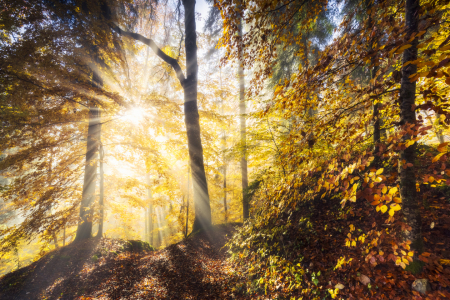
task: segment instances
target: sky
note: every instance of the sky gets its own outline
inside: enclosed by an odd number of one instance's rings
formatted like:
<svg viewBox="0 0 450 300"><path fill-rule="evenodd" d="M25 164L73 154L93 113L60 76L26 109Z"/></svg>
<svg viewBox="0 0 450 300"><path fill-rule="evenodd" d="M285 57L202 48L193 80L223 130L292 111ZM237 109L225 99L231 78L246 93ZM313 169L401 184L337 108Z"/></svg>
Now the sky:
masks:
<svg viewBox="0 0 450 300"><path fill-rule="evenodd" d="M196 12L201 14L201 20L197 20L197 31L199 32L203 32L204 22L208 15L209 7L210 7L208 3L204 0L196 0Z"/></svg>

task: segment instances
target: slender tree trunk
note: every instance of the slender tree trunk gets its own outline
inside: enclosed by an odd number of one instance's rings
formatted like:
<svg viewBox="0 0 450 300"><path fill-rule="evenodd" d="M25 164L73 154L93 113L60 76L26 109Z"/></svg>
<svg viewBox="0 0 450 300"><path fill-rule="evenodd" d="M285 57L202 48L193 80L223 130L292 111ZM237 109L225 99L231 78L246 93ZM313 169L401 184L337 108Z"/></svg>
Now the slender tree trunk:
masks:
<svg viewBox="0 0 450 300"><path fill-rule="evenodd" d="M99 226L98 230L97 237L101 238L103 235L104 214L104 149L100 142L100 194L99 203L100 211L100 215ZM100 126L100 131L101 129L101 124Z"/></svg>
<svg viewBox="0 0 450 300"><path fill-rule="evenodd" d="M157 207L155 210L156 215L157 227L157 237L158 241L157 245L158 249L162 244L161 228L162 222L161 215L161 211L160 207Z"/></svg>
<svg viewBox="0 0 450 300"><path fill-rule="evenodd" d="M445 139L443 133L442 135L443 131L441 128L441 114L437 113L439 114L436 114L436 119L437 119L435 123L436 124L435 129L436 135L438 139L441 144L445 142Z"/></svg>
<svg viewBox="0 0 450 300"><path fill-rule="evenodd" d="M78 241L90 238L92 234L92 224L93 218L92 203L95 197L95 191L97 180L97 165L96 160L98 156L99 149L101 128L100 115L100 109L92 104L89 108L89 123L87 137L86 162L83 187L82 198L80 206L80 218L77 230L75 241ZM102 81L96 70L93 75L93 84L98 87L102 87Z"/></svg>
<svg viewBox="0 0 450 300"><path fill-rule="evenodd" d="M411 249L416 251L415 256L423 250L423 244L421 232L421 219L419 211L419 205L416 193L416 189L415 166L403 168L403 164L414 163L416 156L416 143L399 152L400 193L403 205L403 222L407 224L408 228L403 231L404 240L411 240ZM416 82L411 82L409 78L413 74L417 72L417 67L414 63L402 68L402 74L400 96L400 123L408 129L416 124L416 117L415 110L411 108L415 103ZM412 34L418 31L419 9L419 0L406 0L406 28L408 33L405 39L409 39ZM412 46L404 51L403 58L403 65L409 61L417 60L418 52L417 47L419 39L415 38L411 44ZM402 139L403 143L414 137L409 133L405 133Z"/></svg>
<svg viewBox="0 0 450 300"><path fill-rule="evenodd" d="M66 238L66 227L64 224L63 233L63 246L65 246Z"/></svg>
<svg viewBox="0 0 450 300"><path fill-rule="evenodd" d="M183 0L185 12L185 29L186 37L185 41L186 57L186 67L187 71L186 78L183 85L184 91L184 98L185 122L187 131L188 145L194 190L194 196L195 218L193 226L193 231L211 226L211 213L210 202L203 158L203 150L201 140L197 96L198 69L197 56L196 31L195 14L195 0Z"/></svg>
<svg viewBox="0 0 450 300"><path fill-rule="evenodd" d="M189 197L190 179L190 171L188 166L188 172L187 177L188 175L187 182L187 190L186 203L187 201L186 208L186 216L185 233L185 237L187 237L188 231L189 212Z"/></svg>
<svg viewBox="0 0 450 300"><path fill-rule="evenodd" d="M149 241L148 226L148 209L146 206L144 209L144 238L143 240L148 242Z"/></svg>
<svg viewBox="0 0 450 300"><path fill-rule="evenodd" d="M153 238L153 207L152 202L150 202L148 210L148 222L149 230L148 228L149 234L149 243L153 246L154 241Z"/></svg>
<svg viewBox="0 0 450 300"><path fill-rule="evenodd" d="M51 188L52 174L53 155L53 148L50 149L50 153L49 166L47 176L47 183L49 188ZM56 233L54 230L52 233L52 235L55 247L56 248L58 248L58 245ZM53 202L51 211L53 214L54 209L53 208L54 204Z"/></svg>
<svg viewBox="0 0 450 300"><path fill-rule="evenodd" d="M56 248L54 249L59 248L57 237L56 233L54 233L52 234L55 247Z"/></svg>
<svg viewBox="0 0 450 300"><path fill-rule="evenodd" d="M248 170L246 154L247 150L246 137L246 114L245 91L244 71L243 50L244 46L242 42L242 16L239 23L239 35L241 39L241 42L239 46L238 61L239 65L238 67L239 89L239 103L240 125L241 159L240 163L241 167L242 187L243 214L244 221L249 218L249 200L247 196L248 182Z"/></svg>
<svg viewBox="0 0 450 300"><path fill-rule="evenodd" d="M380 103L378 103L378 98L373 99L373 110L372 114L373 124L373 136L374 150L375 158L372 164L373 166L378 168L381 163L381 158L378 154L380 149L379 145L381 141L381 122L379 112ZM379 67L375 65L376 61L376 56L373 56L371 60L370 79L370 89L371 93L376 93L375 88L376 84L375 77ZM368 0L366 1L368 16L368 28L372 28L374 23L372 16L373 4L372 0ZM369 50L373 50L374 38L369 41Z"/></svg>
<svg viewBox="0 0 450 300"><path fill-rule="evenodd" d="M153 247L153 210L152 193L150 187L151 182L150 181L149 173L147 173L146 176L148 188L147 189L147 198L149 202L148 213L147 217L148 223L148 235L147 237L149 242Z"/></svg>
<svg viewBox="0 0 450 300"><path fill-rule="evenodd" d="M223 189L224 195L223 199L224 211L224 219L226 224L228 216L227 205L227 170L227 166L225 162L223 168L224 168L223 177ZM225 141L225 138L224 139ZM225 157L224 158L225 160Z"/></svg>
<svg viewBox="0 0 450 300"><path fill-rule="evenodd" d="M227 209L227 166L225 148L226 150L226 133L224 129L222 131L222 145L223 167L223 191L224 195L223 199L224 211L224 218L225 224L227 221L228 214ZM221 67L219 76L220 82L220 92L221 106L221 110L222 118L224 115L224 103L222 87L221 71Z"/></svg>

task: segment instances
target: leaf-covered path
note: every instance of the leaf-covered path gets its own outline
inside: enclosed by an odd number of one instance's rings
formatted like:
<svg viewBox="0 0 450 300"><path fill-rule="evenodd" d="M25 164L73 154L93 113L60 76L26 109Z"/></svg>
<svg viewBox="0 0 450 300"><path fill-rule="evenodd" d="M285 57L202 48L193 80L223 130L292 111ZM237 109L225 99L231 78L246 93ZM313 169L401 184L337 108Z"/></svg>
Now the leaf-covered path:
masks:
<svg viewBox="0 0 450 300"><path fill-rule="evenodd" d="M29 266L4 276L0 282L0 298L5 300L14 299L147 299L225 299L242 298L233 294L232 288L239 279L226 259L226 251L222 248L227 238L231 233L232 227L219 226L212 231L200 234L159 251L139 253L126 252L116 253L121 246L117 240L106 239L96 240L90 240L84 243L74 244L52 252L40 260Z"/></svg>

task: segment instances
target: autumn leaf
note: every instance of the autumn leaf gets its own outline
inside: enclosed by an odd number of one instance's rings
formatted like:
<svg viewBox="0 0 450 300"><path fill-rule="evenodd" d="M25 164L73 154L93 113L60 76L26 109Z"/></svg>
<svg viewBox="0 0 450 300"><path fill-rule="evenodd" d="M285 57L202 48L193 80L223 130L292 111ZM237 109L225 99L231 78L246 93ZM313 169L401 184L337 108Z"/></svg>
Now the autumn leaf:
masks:
<svg viewBox="0 0 450 300"><path fill-rule="evenodd" d="M398 190L397 187L394 187L389 190L389 195L395 195L393 194L397 193Z"/></svg>
<svg viewBox="0 0 450 300"><path fill-rule="evenodd" d="M444 153L440 153L432 159L432 163L433 163L437 161L445 154L447 153L445 151Z"/></svg>

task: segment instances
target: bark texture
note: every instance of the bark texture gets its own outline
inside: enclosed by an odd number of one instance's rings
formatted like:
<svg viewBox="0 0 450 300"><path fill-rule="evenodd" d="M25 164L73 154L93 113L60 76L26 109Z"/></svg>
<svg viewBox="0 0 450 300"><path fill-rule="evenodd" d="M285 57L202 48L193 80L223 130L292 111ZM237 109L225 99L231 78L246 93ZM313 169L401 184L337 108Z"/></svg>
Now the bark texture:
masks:
<svg viewBox="0 0 450 300"><path fill-rule="evenodd" d="M149 243L153 246L153 218L153 202L152 193L150 187L151 183L149 173L146 174L147 186L148 184L147 193L147 197L149 204L148 203L148 208L146 210L147 215L146 216L147 221L146 224L146 231L147 233L146 238Z"/></svg>
<svg viewBox="0 0 450 300"><path fill-rule="evenodd" d="M224 220L226 224L228 216L227 205L227 162L225 148L226 150L226 133L224 129L222 131L222 145L223 167L223 191L224 195L223 199L224 211ZM224 118L224 112L224 103L222 87L221 68L220 70L220 89L221 109L221 113Z"/></svg>
<svg viewBox="0 0 450 300"><path fill-rule="evenodd" d="M414 164L416 153L416 143L400 151L400 162L405 162L399 164L400 184L400 193L403 205L403 220L410 228L403 230L403 239L412 241L411 248L416 251L416 258L418 252L422 251L421 219L420 217L416 189L415 166L404 168L401 165L409 163ZM414 64L410 64L402 68L402 74L400 96L400 109L401 123L408 131L403 137L403 143L414 137L409 128L415 125L416 121L415 110L411 108L415 103L416 82L411 82L408 77L417 72L417 66ZM406 0L406 28L408 33L406 39L409 39L412 34L418 31L419 9L419 0ZM418 41L417 38L412 41L412 46L404 51L403 58L403 64L417 59L418 53L417 47Z"/></svg>
<svg viewBox="0 0 450 300"><path fill-rule="evenodd" d="M379 154L380 149L379 145L381 141L381 122L379 113L380 103L378 103L379 99L375 98L373 102L373 113L372 117L373 123L373 136L374 150L375 158L372 165L377 168L379 168L381 164L381 158ZM370 81L370 85L371 93L376 94L376 74L378 70L378 66L376 66L376 55L371 60ZM369 0L366 2L368 15L368 28L372 28L374 25L374 21L372 17L373 2ZM372 50L375 42L375 36L369 40L369 50Z"/></svg>
<svg viewBox="0 0 450 300"><path fill-rule="evenodd" d="M248 184L248 167L246 153L247 144L246 143L246 113L245 92L244 69L243 55L242 32L242 17L239 24L239 35L241 38L241 42L238 49L239 53L238 55L239 59L238 73L239 83L239 103L240 125L240 131L241 139L240 137L241 147L241 159L240 163L241 167L242 186L243 216L244 221L249 218L249 200L247 196Z"/></svg>
<svg viewBox="0 0 450 300"><path fill-rule="evenodd" d="M86 163L85 168L82 198L80 206L80 218L77 230L75 241L78 241L90 238L92 234L92 217L93 219L92 203L95 197L95 190L97 179L97 165L96 161L98 154L99 146L100 122L100 111L98 107L92 106L89 109L89 122L87 138Z"/></svg>
<svg viewBox="0 0 450 300"><path fill-rule="evenodd" d="M186 59L186 77L184 85L184 99L185 121L187 132L190 161L193 184L194 200L195 218L192 231L194 231L211 226L211 213L210 202L203 158L203 150L201 140L198 108L197 101L198 66L197 59L196 27L195 16L195 0L183 0L185 12L185 31L186 37L185 41Z"/></svg>
<svg viewBox="0 0 450 300"><path fill-rule="evenodd" d="M102 145L100 143L100 160L99 164L100 164L99 168L100 174L100 190L99 203L100 213L99 226L98 230L97 237L101 238L103 235L104 214L104 150ZM101 127L100 126L100 130L101 132Z"/></svg>
<svg viewBox="0 0 450 300"><path fill-rule="evenodd" d="M93 217L92 204L95 198L95 192L97 181L97 163L99 152L101 133L101 121L100 119L101 115L99 107L93 104L91 104L89 108L89 121L87 138L86 161L83 186L82 199L80 205L80 218L77 230L75 241L78 241L90 238L92 235L92 225ZM97 71L93 71L93 86L99 88L103 87L103 82Z"/></svg>

